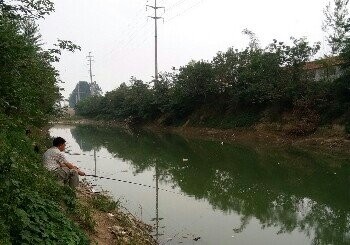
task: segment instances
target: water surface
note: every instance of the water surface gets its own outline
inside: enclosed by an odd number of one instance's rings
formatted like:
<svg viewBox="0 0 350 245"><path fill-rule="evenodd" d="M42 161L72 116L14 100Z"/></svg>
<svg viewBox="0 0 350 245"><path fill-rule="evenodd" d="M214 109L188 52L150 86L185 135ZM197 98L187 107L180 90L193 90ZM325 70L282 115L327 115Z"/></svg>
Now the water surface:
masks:
<svg viewBox="0 0 350 245"><path fill-rule="evenodd" d="M117 180L99 179L87 177L88 181L95 185L96 190L106 190L126 208L137 217L154 226L154 236L162 244L315 244L350 244L350 155L335 155L324 152L317 153L297 148L284 148L261 146L251 146L193 139L186 139L176 135L145 132L86 126L55 126L50 131L51 135L64 137L68 144L67 158L78 165L88 173Z"/></svg>

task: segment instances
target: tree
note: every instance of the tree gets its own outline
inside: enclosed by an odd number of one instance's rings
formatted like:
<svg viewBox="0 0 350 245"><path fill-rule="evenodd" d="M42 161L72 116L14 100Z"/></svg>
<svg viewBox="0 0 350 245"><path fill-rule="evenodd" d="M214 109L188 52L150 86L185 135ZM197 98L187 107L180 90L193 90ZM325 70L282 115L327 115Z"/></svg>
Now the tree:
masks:
<svg viewBox="0 0 350 245"><path fill-rule="evenodd" d="M327 34L327 40L332 50L332 54L337 55L343 51L349 39L350 24L349 13L347 7L350 0L334 0L333 4L329 3L324 10L325 18L323 25L323 29Z"/></svg>
<svg viewBox="0 0 350 245"><path fill-rule="evenodd" d="M182 98L177 98L184 101L187 101L194 106L198 106L205 102L210 102L215 96L218 93L219 87L218 87L214 77L214 71L211 63L204 61L192 61L185 66L180 68L178 74L175 79L175 90L179 90Z"/></svg>
<svg viewBox="0 0 350 245"><path fill-rule="evenodd" d="M49 115L53 115L54 111L53 106L60 97L59 91L57 85L57 72L50 62L50 56L46 55L31 37L35 36L35 31L28 37L26 29L23 30L19 24L7 18L0 18L0 43L2 44L0 50L0 78L1 82L0 91L0 103L2 111L8 116L17 118L22 122L28 124L45 122Z"/></svg>
<svg viewBox="0 0 350 245"><path fill-rule="evenodd" d="M36 19L43 18L47 15L54 11L54 3L50 0L19 0L15 1L9 0L0 0L0 14L16 20L21 19L27 19L25 18Z"/></svg>
<svg viewBox="0 0 350 245"><path fill-rule="evenodd" d="M337 116L345 114L345 124L350 125L350 19L347 7L348 7L349 0L334 0L333 4L329 3L324 11L325 19L323 29L328 33L328 41L332 49L332 53L335 55L339 55L342 59L342 76L334 82L334 87L330 95L332 98L332 110L327 109Z"/></svg>
<svg viewBox="0 0 350 245"><path fill-rule="evenodd" d="M161 113L165 113L169 111L172 97L171 96L171 92L174 86L175 73L167 72L163 73L161 73L158 80L154 80L153 83L153 87L154 99L153 103L157 108L160 114Z"/></svg>
<svg viewBox="0 0 350 245"><path fill-rule="evenodd" d="M257 38L255 33L250 30L246 28L246 29L243 30L242 33L243 34L247 36L248 36L249 40L249 42L248 46L251 50L255 50L260 49L260 43L258 38Z"/></svg>

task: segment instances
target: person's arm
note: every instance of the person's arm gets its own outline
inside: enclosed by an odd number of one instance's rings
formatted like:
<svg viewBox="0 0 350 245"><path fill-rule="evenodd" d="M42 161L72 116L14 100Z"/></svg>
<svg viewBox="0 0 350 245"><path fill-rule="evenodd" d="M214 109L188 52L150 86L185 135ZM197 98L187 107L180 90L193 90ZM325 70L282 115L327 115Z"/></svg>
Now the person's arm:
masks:
<svg viewBox="0 0 350 245"><path fill-rule="evenodd" d="M76 170L80 176L85 176L86 174L73 164L67 161L63 155L61 154L59 163L60 167L66 167L70 169Z"/></svg>
<svg viewBox="0 0 350 245"><path fill-rule="evenodd" d="M77 171L80 176L84 176L87 175L76 166L71 163L67 162L63 163L65 164L65 166L69 168Z"/></svg>

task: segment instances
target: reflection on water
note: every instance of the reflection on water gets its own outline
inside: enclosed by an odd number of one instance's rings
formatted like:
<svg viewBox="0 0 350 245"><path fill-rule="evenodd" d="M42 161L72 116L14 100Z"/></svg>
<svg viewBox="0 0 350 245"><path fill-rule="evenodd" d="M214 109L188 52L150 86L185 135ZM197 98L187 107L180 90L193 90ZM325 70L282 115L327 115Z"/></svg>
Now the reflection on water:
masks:
<svg viewBox="0 0 350 245"><path fill-rule="evenodd" d="M191 140L174 135L154 134L148 132L126 131L114 129L80 126L69 130L83 152L95 152L94 159L96 164L96 152L104 148L114 159L121 159L133 167L133 173L136 177L149 172L154 173L151 180L157 187L175 188L188 196L186 202L189 209L193 206L194 210L202 210L199 216L202 221L193 226L190 213L180 221L197 231L196 236L201 237L196 243L192 238L185 241L178 238L189 236L171 230L185 224L168 224L176 221L178 211L179 220L184 207L179 205L184 201L177 197L168 196L159 203L160 194L157 190L155 197L156 213L155 235L163 243L178 244L178 242L202 244L278 244L350 244L350 163L349 156L334 156L324 153L313 153L294 148L280 149L261 147L252 148L237 144L222 144L213 141ZM164 211L173 221L166 220L161 232L158 210L162 205L169 209ZM337 168L330 168L336 164ZM225 225L230 226L226 230ZM159 233L165 233L164 237ZM126 200L128 195L126 190Z"/></svg>

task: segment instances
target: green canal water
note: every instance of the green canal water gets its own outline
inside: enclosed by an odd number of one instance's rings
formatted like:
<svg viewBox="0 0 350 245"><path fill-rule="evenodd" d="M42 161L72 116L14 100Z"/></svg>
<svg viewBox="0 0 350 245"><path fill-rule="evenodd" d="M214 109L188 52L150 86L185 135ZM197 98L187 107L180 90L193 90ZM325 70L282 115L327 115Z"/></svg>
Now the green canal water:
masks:
<svg viewBox="0 0 350 245"><path fill-rule="evenodd" d="M262 145L248 146L237 143L232 144L210 141L183 138L177 135L163 134L86 126L56 126L50 129L51 136L63 136L68 142L67 158L78 165L88 173L119 180L102 179L91 177L85 177L98 190L106 190L128 210L135 216L154 227L153 234L160 244L284 244L350 244L350 153L336 155L324 152L309 151L302 149Z"/></svg>

